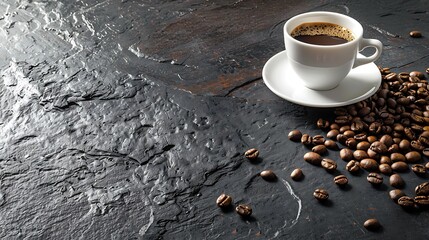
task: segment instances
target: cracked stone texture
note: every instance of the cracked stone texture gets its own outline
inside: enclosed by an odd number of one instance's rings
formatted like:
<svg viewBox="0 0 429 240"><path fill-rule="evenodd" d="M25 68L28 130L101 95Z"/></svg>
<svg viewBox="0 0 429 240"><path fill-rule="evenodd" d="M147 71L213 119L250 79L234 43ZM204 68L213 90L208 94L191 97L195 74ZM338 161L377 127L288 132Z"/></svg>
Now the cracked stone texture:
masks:
<svg viewBox="0 0 429 240"><path fill-rule="evenodd" d="M302 12L317 10L335 11L354 17L364 25L364 37L381 39L385 47L383 54L376 64L398 71L425 70L429 65L429 14L425 1L263 1L259 0L183 1L24 1L0 0L0 150L0 239L310 239L337 239L428 238L429 232L426 222L429 218L428 210L416 213L401 210L386 196L390 187L370 188L364 176L350 176L350 188L341 190L331 183L333 176L304 162L301 158L307 149L287 139L287 132L297 128L312 135L320 133L314 124L317 117L332 117L332 109L315 109L296 105L278 98L265 87L261 78L262 67L269 58L283 49L282 26L287 19ZM230 209L222 211L214 203L222 192L232 195L234 203L247 203L253 207L253 218L242 219ZM412 195L416 184L428 179L416 177L413 173L404 173L405 193ZM312 196L312 191L322 186L330 192L330 203L318 204ZM379 232L369 232L363 228L363 221L373 217L378 218L384 228ZM243 158L243 152L250 147L257 147L261 153L260 161L250 162ZM257 174L267 168L274 170L279 179L274 182L265 182ZM296 166L303 169L306 178L299 182L290 181L289 174ZM425 37L418 39L409 38L410 30L420 30ZM339 162L339 169L344 169L345 162ZM338 153L332 152L332 158L338 157Z"/></svg>

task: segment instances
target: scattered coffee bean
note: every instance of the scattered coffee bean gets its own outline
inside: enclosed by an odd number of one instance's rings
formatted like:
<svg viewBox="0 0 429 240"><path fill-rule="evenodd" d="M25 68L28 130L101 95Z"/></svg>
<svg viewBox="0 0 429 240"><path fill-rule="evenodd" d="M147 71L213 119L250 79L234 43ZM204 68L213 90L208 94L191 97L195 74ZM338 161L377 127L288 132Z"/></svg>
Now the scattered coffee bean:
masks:
<svg viewBox="0 0 429 240"><path fill-rule="evenodd" d="M347 148L344 148L340 150L340 158L345 161L349 161L353 159L353 152L352 150Z"/></svg>
<svg viewBox="0 0 429 240"><path fill-rule="evenodd" d="M367 178L368 182L374 185L379 185L383 183L383 178L380 174L373 172L372 172L368 174Z"/></svg>
<svg viewBox="0 0 429 240"><path fill-rule="evenodd" d="M337 138L338 133L339 135L339 130L337 129L334 129L330 130L327 134L327 138L334 140L338 139Z"/></svg>
<svg viewBox="0 0 429 240"><path fill-rule="evenodd" d="M414 202L418 204L420 206L429 206L429 196L415 196L414 198Z"/></svg>
<svg viewBox="0 0 429 240"><path fill-rule="evenodd" d="M381 225L377 219L371 218L373 219L369 219L364 222L364 226L367 230L372 231L378 231L376 230L380 229Z"/></svg>
<svg viewBox="0 0 429 240"><path fill-rule="evenodd" d="M353 156L355 160L360 161L361 161L362 159L369 158L367 151L361 150L356 150L353 152Z"/></svg>
<svg viewBox="0 0 429 240"><path fill-rule="evenodd" d="M276 175L275 174L272 170L265 170L261 172L260 175L263 179L269 181L273 181L277 179Z"/></svg>
<svg viewBox="0 0 429 240"><path fill-rule="evenodd" d="M390 166L390 165L383 163L384 164L380 164L379 167L379 171L383 174L387 175L391 175L392 174L392 170Z"/></svg>
<svg viewBox="0 0 429 240"><path fill-rule="evenodd" d="M250 160L254 160L258 158L259 154L259 151L257 149L253 148L252 148L248 150L247 150L244 155L245 155L246 158Z"/></svg>
<svg viewBox="0 0 429 240"><path fill-rule="evenodd" d="M325 140L325 138L321 135L315 135L314 137L313 135L312 142L315 145L323 145Z"/></svg>
<svg viewBox="0 0 429 240"><path fill-rule="evenodd" d="M416 151L411 151L407 153L406 152L405 157L407 162L411 163L415 163L421 160L422 158L420 153Z"/></svg>
<svg viewBox="0 0 429 240"><path fill-rule="evenodd" d="M322 160L322 159L320 155L314 152L307 152L304 156L304 160L309 163L315 165L320 165Z"/></svg>
<svg viewBox="0 0 429 240"><path fill-rule="evenodd" d="M326 140L325 140L324 144L326 147L327 148L333 150L339 150L339 148L336 142L332 140L328 140L330 139Z"/></svg>
<svg viewBox="0 0 429 240"><path fill-rule="evenodd" d="M389 192L389 197L396 203L397 203L399 198L402 198L400 197L405 196L405 193L402 191L398 189L394 189L390 191Z"/></svg>
<svg viewBox="0 0 429 240"><path fill-rule="evenodd" d="M403 188L405 184L404 180L402 178L399 174L392 174L389 179L389 182L392 187L397 188Z"/></svg>
<svg viewBox="0 0 429 240"><path fill-rule="evenodd" d="M299 142L301 140L302 134L299 130L293 130L289 132L288 137L291 141Z"/></svg>
<svg viewBox="0 0 429 240"><path fill-rule="evenodd" d="M401 153L392 153L390 156L390 158L392 162L396 162L400 161L404 162L406 161L406 157Z"/></svg>
<svg viewBox="0 0 429 240"><path fill-rule="evenodd" d="M342 186L347 184L348 182L348 178L344 175L339 175L335 177L334 176L334 180L335 184Z"/></svg>
<svg viewBox="0 0 429 240"><path fill-rule="evenodd" d="M232 200L231 196L227 195L223 193L217 198L216 203L219 207L225 207L225 208L230 206L232 202Z"/></svg>
<svg viewBox="0 0 429 240"><path fill-rule="evenodd" d="M359 162L355 161L356 160L352 160L348 162L346 166L346 170L353 173L358 172L360 170L360 166Z"/></svg>
<svg viewBox="0 0 429 240"><path fill-rule="evenodd" d="M392 163L392 161L390 157L386 156L381 156L380 159L380 164L386 164L391 165Z"/></svg>
<svg viewBox="0 0 429 240"><path fill-rule="evenodd" d="M291 178L296 181L298 181L302 179L303 175L303 173L301 169L299 168L297 168L293 170L291 174Z"/></svg>
<svg viewBox="0 0 429 240"><path fill-rule="evenodd" d="M413 164L411 168L413 172L419 175L423 175L426 174L426 167L424 165L420 164Z"/></svg>
<svg viewBox="0 0 429 240"><path fill-rule="evenodd" d="M423 72L417 71L413 71L409 73L409 76L412 77L416 77L420 79L425 79L425 76Z"/></svg>
<svg viewBox="0 0 429 240"><path fill-rule="evenodd" d="M408 164L402 161L398 161L400 162L394 162L391 166L392 170L398 172L404 172L408 170L409 169Z"/></svg>
<svg viewBox="0 0 429 240"><path fill-rule="evenodd" d="M419 196L423 195L428 196L429 194L429 182L424 182L422 183L417 186L416 185L415 191L416 195L420 195Z"/></svg>
<svg viewBox="0 0 429 240"><path fill-rule="evenodd" d="M406 208L410 208L414 207L414 199L408 196L403 196L398 199L397 204L401 206L402 207Z"/></svg>
<svg viewBox="0 0 429 240"><path fill-rule="evenodd" d="M317 127L321 129L327 129L331 126L330 125L329 121L328 121L324 119L320 118L321 119L318 119L317 123Z"/></svg>
<svg viewBox="0 0 429 240"><path fill-rule="evenodd" d="M425 165L426 169L428 169L429 171L429 163L428 161Z"/></svg>
<svg viewBox="0 0 429 240"><path fill-rule="evenodd" d="M369 158L365 158L360 161L360 167L368 171L376 171L379 167L377 161L376 161L373 159Z"/></svg>
<svg viewBox="0 0 429 240"><path fill-rule="evenodd" d="M251 215L252 213L252 208L248 205L243 204L239 204L235 209L238 214L243 217L247 217Z"/></svg>
<svg viewBox="0 0 429 240"><path fill-rule="evenodd" d="M307 145L307 146L312 144L312 137L308 134L303 134L301 138L301 142L303 145Z"/></svg>
<svg viewBox="0 0 429 240"><path fill-rule="evenodd" d="M320 201L326 200L330 197L329 196L328 192L324 189L316 189L313 194L313 195L316 199Z"/></svg>
<svg viewBox="0 0 429 240"><path fill-rule="evenodd" d="M414 38L418 38L422 37L422 35L420 31L419 31L413 30L415 31L411 31L409 34L410 36Z"/></svg>
<svg viewBox="0 0 429 240"><path fill-rule="evenodd" d="M328 171L332 171L336 170L337 166L337 164L334 160L326 158L323 158L321 162L321 166Z"/></svg>
<svg viewBox="0 0 429 240"><path fill-rule="evenodd" d="M312 152L318 153L320 155L325 155L328 151L326 146L324 145L317 145L312 148Z"/></svg>

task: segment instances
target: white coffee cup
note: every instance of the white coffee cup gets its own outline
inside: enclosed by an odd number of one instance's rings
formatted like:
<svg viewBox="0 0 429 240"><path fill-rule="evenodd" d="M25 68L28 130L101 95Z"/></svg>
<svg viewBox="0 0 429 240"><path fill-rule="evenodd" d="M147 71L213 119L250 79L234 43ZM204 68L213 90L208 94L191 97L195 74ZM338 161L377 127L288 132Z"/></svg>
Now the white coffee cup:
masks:
<svg viewBox="0 0 429 240"><path fill-rule="evenodd" d="M284 36L285 46L290 66L301 79L306 87L316 90L328 90L336 88L352 69L361 65L373 62L378 59L382 51L382 44L379 40L363 38L363 29L361 24L353 18L339 13L318 11L319 12L310 12L298 15L288 20L284 26ZM347 28L352 32L354 39L345 43L336 45L319 45L302 42L291 36L291 32L297 27L303 23L322 22L335 24ZM368 47L375 47L375 53L368 57L361 55L359 57L357 53Z"/></svg>

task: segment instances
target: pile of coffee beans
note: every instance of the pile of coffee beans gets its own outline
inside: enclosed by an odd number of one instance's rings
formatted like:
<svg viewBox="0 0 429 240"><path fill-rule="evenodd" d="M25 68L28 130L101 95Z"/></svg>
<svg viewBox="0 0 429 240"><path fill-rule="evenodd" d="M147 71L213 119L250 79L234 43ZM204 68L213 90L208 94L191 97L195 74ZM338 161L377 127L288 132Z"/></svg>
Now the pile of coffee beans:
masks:
<svg viewBox="0 0 429 240"><path fill-rule="evenodd" d="M399 205L406 208L426 209L421 206L429 206L429 183L425 182L416 187L416 197L406 196L400 189L406 185L400 174L411 169L416 175L425 176L429 167L429 163L422 164L424 156L429 157L429 85L424 73L418 71L394 73L388 68L379 67L382 77L382 83L376 94L367 99L345 107L335 108L332 119L318 119L316 123L317 127L325 132L325 137L321 135L311 136L296 129L289 132L288 137L291 141L300 142L311 150L304 155L303 159L310 164L323 167L329 172L337 169L336 160L323 157L330 150L337 150L341 149L339 154L341 159L347 162L346 170L353 174L364 170L368 172L367 179L370 184L375 187L383 183L383 176L388 176L389 184L395 189L389 192L389 196ZM334 182L340 185L349 183L347 177L342 174L334 177ZM373 218L364 223L366 228L371 229L378 228L380 224ZM330 195L322 189L317 189L313 196L320 200ZM429 74L429 68L425 71Z"/></svg>

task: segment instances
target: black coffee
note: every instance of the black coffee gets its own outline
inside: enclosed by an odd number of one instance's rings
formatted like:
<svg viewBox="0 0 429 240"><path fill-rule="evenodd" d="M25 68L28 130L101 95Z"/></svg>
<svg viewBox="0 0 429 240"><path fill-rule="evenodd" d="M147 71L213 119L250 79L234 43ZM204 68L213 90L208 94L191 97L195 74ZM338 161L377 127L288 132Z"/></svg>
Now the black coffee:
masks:
<svg viewBox="0 0 429 240"><path fill-rule="evenodd" d="M309 23L305 23L298 26L291 32L291 36L296 39L302 42L318 45L336 45L346 43L354 39L353 33L348 29L339 25L330 23L320 22L313 22Z"/></svg>

